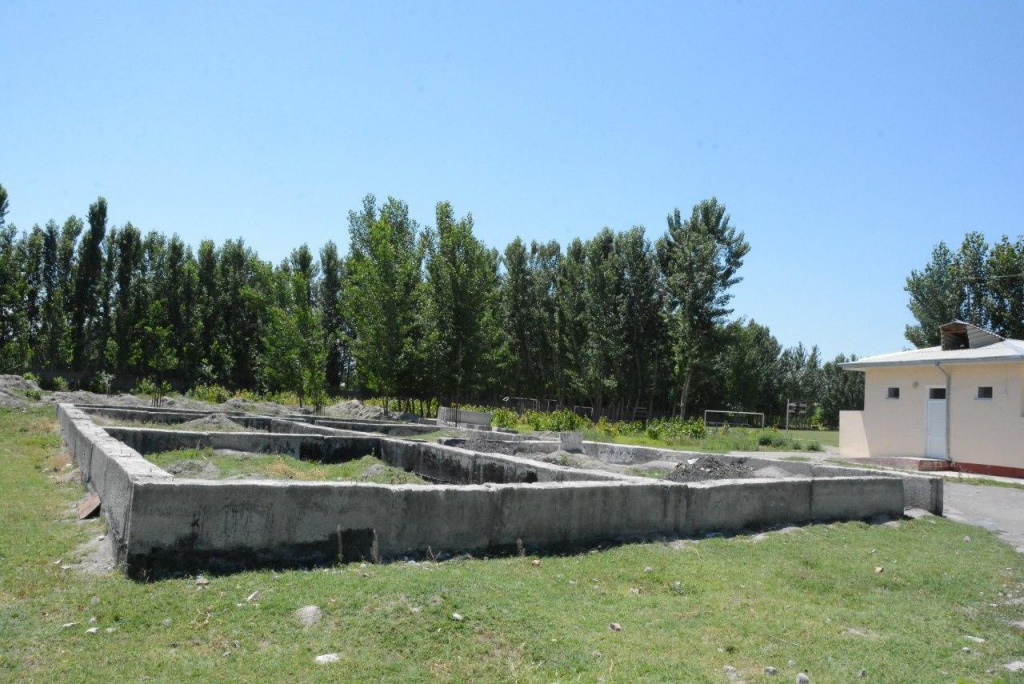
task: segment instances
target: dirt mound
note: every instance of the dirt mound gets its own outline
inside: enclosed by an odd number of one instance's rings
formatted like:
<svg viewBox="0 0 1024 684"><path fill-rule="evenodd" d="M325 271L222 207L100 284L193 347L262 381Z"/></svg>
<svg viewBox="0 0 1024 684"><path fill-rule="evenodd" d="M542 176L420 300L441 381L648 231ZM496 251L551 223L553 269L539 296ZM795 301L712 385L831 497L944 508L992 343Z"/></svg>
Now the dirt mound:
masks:
<svg viewBox="0 0 1024 684"><path fill-rule="evenodd" d="M209 410L214 405L209 403L181 395L170 395L172 396L163 397L160 402L160 407L167 408L191 410Z"/></svg>
<svg viewBox="0 0 1024 684"><path fill-rule="evenodd" d="M267 402L258 402L238 397L235 397L225 402L218 407L223 411L243 412L269 416L283 416L295 413L310 413L308 408L299 409L297 406L285 406L278 404Z"/></svg>
<svg viewBox="0 0 1024 684"><path fill-rule="evenodd" d="M224 414L212 414L180 424L179 428L185 430L206 431L229 432L238 432L243 431L242 427L233 421Z"/></svg>
<svg viewBox="0 0 1024 684"><path fill-rule="evenodd" d="M414 414L400 413L393 413L386 415L382 407L364 404L357 400L347 400L331 406L326 407L324 413L327 417L345 420L376 420L399 421L416 421L418 417Z"/></svg>
<svg viewBox="0 0 1024 684"><path fill-rule="evenodd" d="M192 460L185 460L170 464L163 469L174 476L193 479L218 479L220 475L219 469L211 463L206 461Z"/></svg>
<svg viewBox="0 0 1024 684"><path fill-rule="evenodd" d="M381 419L384 415L384 411L381 407L373 406L367 406L356 400L348 400L325 408L325 415L329 417L341 419L350 419L373 420Z"/></svg>
<svg viewBox="0 0 1024 684"><path fill-rule="evenodd" d="M82 390L70 392L55 392L44 397L43 401L51 403L66 403L112 406L130 408L151 406L151 401L147 398L140 398L130 394L110 395L98 394Z"/></svg>
<svg viewBox="0 0 1024 684"><path fill-rule="evenodd" d="M676 482L698 482L702 481L726 479L748 478L752 476L754 469L746 465L746 458L732 459L722 459L712 456L703 456L681 463L667 475L667 479Z"/></svg>
<svg viewBox="0 0 1024 684"><path fill-rule="evenodd" d="M17 375L0 375L0 391L9 392L13 392L23 394L29 391L40 391L39 386L34 382Z"/></svg>
<svg viewBox="0 0 1024 684"><path fill-rule="evenodd" d="M756 470L752 473L752 477L759 478L769 478L774 479L794 477L794 474L787 471L781 468L773 466L767 466Z"/></svg>
<svg viewBox="0 0 1024 684"><path fill-rule="evenodd" d="M0 391L0 408L15 409L21 409L26 408L29 404L28 400L2 391Z"/></svg>
<svg viewBox="0 0 1024 684"><path fill-rule="evenodd" d="M36 383L15 375L0 375L0 408L25 408L36 400L29 396L30 393L39 396L40 389Z"/></svg>
<svg viewBox="0 0 1024 684"><path fill-rule="evenodd" d="M548 463L575 468L594 470L609 470L619 472L622 468L585 455L580 453L559 450L554 452L546 454L529 454L528 457Z"/></svg>
<svg viewBox="0 0 1024 684"><path fill-rule="evenodd" d="M370 466L360 475L360 479L365 480L370 480L374 478L386 476L391 472L387 466L380 464L375 464Z"/></svg>

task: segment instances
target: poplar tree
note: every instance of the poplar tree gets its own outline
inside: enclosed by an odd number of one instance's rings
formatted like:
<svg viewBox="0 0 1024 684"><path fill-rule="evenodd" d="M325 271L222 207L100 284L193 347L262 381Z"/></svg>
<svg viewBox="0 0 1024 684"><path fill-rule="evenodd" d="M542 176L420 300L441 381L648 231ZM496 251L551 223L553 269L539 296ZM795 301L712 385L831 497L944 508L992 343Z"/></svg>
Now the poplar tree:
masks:
<svg viewBox="0 0 1024 684"><path fill-rule="evenodd" d="M716 329L732 311L728 306L732 296L730 289L742 279L737 274L750 248L742 233L732 226L724 205L712 198L694 206L689 219L683 220L679 208L667 217L668 232L657 244L658 259L666 287L668 336L672 357L674 378L677 384L679 415L686 418L691 387L712 355Z"/></svg>
<svg viewBox="0 0 1024 684"><path fill-rule="evenodd" d="M107 225L107 201L101 197L89 207L88 218L89 227L79 244L73 298L71 303L73 352L72 357L73 370L88 371L95 369L100 351L98 347L101 321L101 287L104 267L103 246Z"/></svg>
<svg viewBox="0 0 1024 684"><path fill-rule="evenodd" d="M396 396L402 381L414 366L417 350L411 332L416 324L415 298L420 283L421 251L418 244L418 224L409 217L407 204L391 198L378 210L374 195L366 195L361 212L349 212L351 254L345 268L344 311L352 326L352 351L360 378L373 393L386 398Z"/></svg>

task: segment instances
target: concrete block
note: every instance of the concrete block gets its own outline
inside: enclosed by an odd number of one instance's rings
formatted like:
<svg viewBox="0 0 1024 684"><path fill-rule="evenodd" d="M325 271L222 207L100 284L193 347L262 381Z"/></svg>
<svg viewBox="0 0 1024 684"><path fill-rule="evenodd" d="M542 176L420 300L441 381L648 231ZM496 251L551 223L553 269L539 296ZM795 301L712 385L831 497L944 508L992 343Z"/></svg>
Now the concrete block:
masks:
<svg viewBox="0 0 1024 684"><path fill-rule="evenodd" d="M876 515L883 514L895 517L901 516L905 508L903 483L900 478L877 477L861 477L822 478L813 480L811 495L811 520L818 521L867 519Z"/></svg>
<svg viewBox="0 0 1024 684"><path fill-rule="evenodd" d="M756 527L806 523L811 520L812 510L811 500L812 480L803 478L771 480L754 479L748 480L729 480L687 484L689 493L686 523L682 531L685 535L695 535L711 531L728 531Z"/></svg>
<svg viewBox="0 0 1024 684"><path fill-rule="evenodd" d="M581 432L559 432L559 445L561 450L576 453L583 453L583 437Z"/></svg>

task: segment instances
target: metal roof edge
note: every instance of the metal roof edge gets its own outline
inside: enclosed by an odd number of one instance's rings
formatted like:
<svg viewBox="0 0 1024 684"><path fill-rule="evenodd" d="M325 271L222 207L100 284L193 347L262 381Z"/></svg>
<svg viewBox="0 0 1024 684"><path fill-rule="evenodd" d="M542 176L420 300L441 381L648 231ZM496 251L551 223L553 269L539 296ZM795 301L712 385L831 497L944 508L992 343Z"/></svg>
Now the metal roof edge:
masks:
<svg viewBox="0 0 1024 684"><path fill-rule="evenodd" d="M858 371L872 368L918 366L933 366L939 364L944 366L986 363L995 363L1016 361L1024 363L1024 348L1019 355L1008 355L973 358L965 358L918 360L890 361L856 361L839 364L843 370Z"/></svg>

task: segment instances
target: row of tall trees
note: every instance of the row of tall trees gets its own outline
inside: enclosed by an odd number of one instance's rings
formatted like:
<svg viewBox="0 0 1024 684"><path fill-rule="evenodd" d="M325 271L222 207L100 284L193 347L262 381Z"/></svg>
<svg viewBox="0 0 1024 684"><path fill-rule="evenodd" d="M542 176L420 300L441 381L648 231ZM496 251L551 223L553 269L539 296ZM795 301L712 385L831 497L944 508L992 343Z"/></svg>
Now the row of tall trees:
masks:
<svg viewBox="0 0 1024 684"><path fill-rule="evenodd" d="M1004 336L1019 339L1024 338L1024 237L1012 242L1006 235L991 246L980 232L969 232L956 251L942 241L933 249L930 261L920 270L914 270L907 279L905 288L910 298L908 306L917 323L906 327L906 338L917 347L937 346L940 341L939 326L954 320L961 320L984 327Z"/></svg>
<svg viewBox="0 0 1024 684"><path fill-rule="evenodd" d="M86 379L109 376L291 392L314 404L339 391L412 399L498 403L505 397L525 398L532 407L586 407L596 415L630 418L715 408L782 414L787 397L820 400L833 424L840 408L859 408L860 375L842 373L835 361L823 364L816 349L783 349L767 328L753 321L729 321L731 292L750 246L717 199L702 201L687 216L677 210L668 216L666 233L652 241L641 226L618 232L605 228L588 240L526 244L517 237L500 252L483 244L474 234L473 216L458 216L449 203L438 203L432 227L419 226L402 201L391 198L381 204L370 194L349 217L349 253L344 255L329 241L316 255L304 244L276 266L259 258L242 240L202 241L195 251L179 239L125 225L108 227L106 200L98 198L83 221L75 217L22 232L6 224L7 194L0 188L0 372L68 372Z"/></svg>

